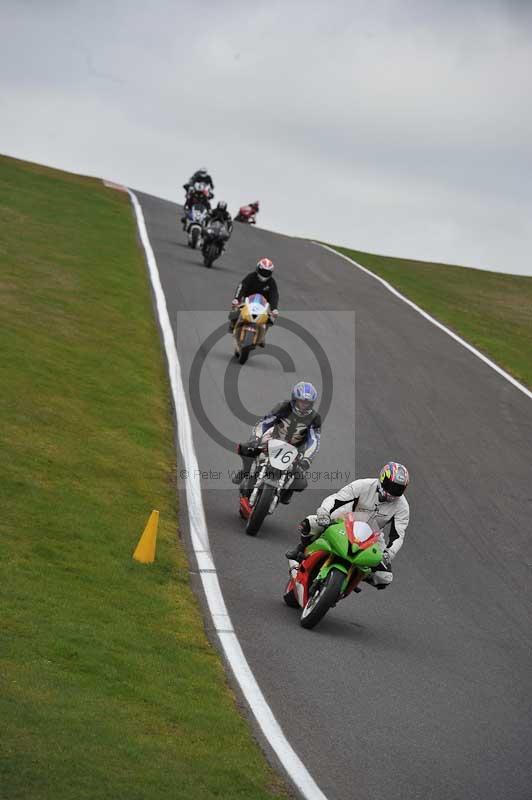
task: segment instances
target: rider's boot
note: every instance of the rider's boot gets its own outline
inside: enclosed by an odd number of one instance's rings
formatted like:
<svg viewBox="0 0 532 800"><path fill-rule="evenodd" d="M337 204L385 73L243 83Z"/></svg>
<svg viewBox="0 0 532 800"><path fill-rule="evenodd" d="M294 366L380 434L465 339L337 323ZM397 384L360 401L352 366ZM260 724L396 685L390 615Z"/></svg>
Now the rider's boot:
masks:
<svg viewBox="0 0 532 800"><path fill-rule="evenodd" d="M305 548L311 543L313 536L310 532L310 526L308 520L304 519L299 526L300 540L296 547L285 552L285 555L288 559L297 561L299 562L303 560Z"/></svg>
<svg viewBox="0 0 532 800"><path fill-rule="evenodd" d="M287 505L289 504L293 495L294 491L290 489L286 489L281 492L279 500L280 500L280 503Z"/></svg>
<svg viewBox="0 0 532 800"><path fill-rule="evenodd" d="M238 309L232 308L228 315L229 323L228 329L228 333L233 333L237 322L238 321L239 313Z"/></svg>
<svg viewBox="0 0 532 800"><path fill-rule="evenodd" d="M239 444L237 450L242 459L242 467L234 476L231 481L235 484L241 484L246 478L246 482L249 477L253 461L253 457L248 455L247 450L249 443L242 443L244 444Z"/></svg>
<svg viewBox="0 0 532 800"><path fill-rule="evenodd" d="M300 562L304 559L304 553L306 545L302 542L299 542L296 547L295 547L285 552L286 559L293 560Z"/></svg>
<svg viewBox="0 0 532 800"><path fill-rule="evenodd" d="M243 469L239 469L235 474L232 479L232 483L235 484L240 484L247 476Z"/></svg>

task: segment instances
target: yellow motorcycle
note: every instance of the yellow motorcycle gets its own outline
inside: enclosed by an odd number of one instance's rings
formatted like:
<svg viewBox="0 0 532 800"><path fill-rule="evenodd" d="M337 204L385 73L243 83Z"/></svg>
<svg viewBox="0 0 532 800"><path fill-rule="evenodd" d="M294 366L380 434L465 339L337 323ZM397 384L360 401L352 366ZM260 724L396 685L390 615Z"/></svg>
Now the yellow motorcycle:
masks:
<svg viewBox="0 0 532 800"><path fill-rule="evenodd" d="M239 315L234 328L233 333L235 344L235 358L243 365L248 359L250 352L258 346L264 346L267 324L270 318L270 306L266 299L260 294L255 294L245 298L244 302L239 307Z"/></svg>

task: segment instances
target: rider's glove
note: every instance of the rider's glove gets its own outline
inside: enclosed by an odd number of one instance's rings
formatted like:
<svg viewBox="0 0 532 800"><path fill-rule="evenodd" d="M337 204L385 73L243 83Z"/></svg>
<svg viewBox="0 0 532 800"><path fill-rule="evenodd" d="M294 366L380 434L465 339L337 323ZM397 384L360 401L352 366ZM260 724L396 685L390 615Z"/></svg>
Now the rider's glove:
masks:
<svg viewBox="0 0 532 800"><path fill-rule="evenodd" d="M387 570L391 570L391 563L392 559L388 551L389 550L384 550L382 555L381 562L385 568Z"/></svg>
<svg viewBox="0 0 532 800"><path fill-rule="evenodd" d="M322 508L319 508L316 513L316 521L318 525L324 528L330 526L331 518L329 512Z"/></svg>
<svg viewBox="0 0 532 800"><path fill-rule="evenodd" d="M232 304L232 309L234 309L238 307L239 306L239 302L237 298L234 298L232 301L231 306Z"/></svg>
<svg viewBox="0 0 532 800"><path fill-rule="evenodd" d="M302 471L305 471L309 469L311 463L309 459L305 457L301 457L298 462L298 465Z"/></svg>
<svg viewBox="0 0 532 800"><path fill-rule="evenodd" d="M276 309L275 309L271 311L270 316L271 320L274 321L276 320L279 314L278 310Z"/></svg>

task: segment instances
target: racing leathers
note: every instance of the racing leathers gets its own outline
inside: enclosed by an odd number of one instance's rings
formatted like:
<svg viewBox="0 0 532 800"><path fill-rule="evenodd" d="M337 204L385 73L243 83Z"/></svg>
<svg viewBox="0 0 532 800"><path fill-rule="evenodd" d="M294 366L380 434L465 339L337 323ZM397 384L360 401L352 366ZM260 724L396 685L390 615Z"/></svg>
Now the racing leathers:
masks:
<svg viewBox="0 0 532 800"><path fill-rule="evenodd" d="M226 210L217 207L212 210L208 214L206 222L219 220L226 226L229 235L232 231L233 225L233 221L230 213Z"/></svg>
<svg viewBox="0 0 532 800"><path fill-rule="evenodd" d="M191 177L188 182L183 185L183 188L188 192L189 188L195 184L193 183L199 182L206 183L210 188L212 192L214 190L214 186L212 178L209 174L202 171L196 171Z"/></svg>
<svg viewBox="0 0 532 800"><path fill-rule="evenodd" d="M262 281L255 270L246 275L244 279L237 286L233 300L233 307L229 315L230 324L229 331L231 334L239 316L238 304L242 303L245 298L254 294L260 294L265 297L269 304L274 317L277 316L277 312L279 299L279 294L277 284L274 278L270 277Z"/></svg>
<svg viewBox="0 0 532 800"><path fill-rule="evenodd" d="M270 305L271 310L277 310L279 301L279 294L277 284L273 276L265 280L261 280L256 271L252 271L240 282L236 289L234 298L240 302L246 297L258 293L264 296Z"/></svg>
<svg viewBox="0 0 532 800"><path fill-rule="evenodd" d="M214 186L211 176L208 174L197 170L183 186L186 193L186 197L184 205L184 212L181 220L184 224L188 212L194 202L200 203L210 209L210 200L214 196L213 192ZM193 188L196 182L206 184L209 188L209 195L197 194Z"/></svg>
<svg viewBox="0 0 532 800"><path fill-rule="evenodd" d="M321 434L321 419L319 414L313 410L303 416L294 413L290 400L279 403L259 421L253 430L251 439L247 442L238 445L238 451L242 459L242 469L235 475L234 482L240 484L241 495L248 497L252 488L248 479L252 463L259 452L257 448L259 443L263 443L270 438L277 438L287 442L298 449L299 455L293 470L295 479L289 488L281 492L280 501L285 504L289 503L294 491L301 492L308 486L305 472L309 467L312 460L319 450Z"/></svg>
<svg viewBox="0 0 532 800"><path fill-rule="evenodd" d="M404 496L384 500L379 493L379 480L372 478L356 480L324 499L315 515L309 515L299 525L300 543L293 551L288 551L287 556L301 558L304 550L329 524L328 517L333 520L344 515L348 512L356 510L358 516L369 524L372 529L380 531L380 543L383 549L383 560L365 581L380 589L386 588L393 580L391 562L402 547L410 515L408 502ZM387 542L383 529L389 525Z"/></svg>

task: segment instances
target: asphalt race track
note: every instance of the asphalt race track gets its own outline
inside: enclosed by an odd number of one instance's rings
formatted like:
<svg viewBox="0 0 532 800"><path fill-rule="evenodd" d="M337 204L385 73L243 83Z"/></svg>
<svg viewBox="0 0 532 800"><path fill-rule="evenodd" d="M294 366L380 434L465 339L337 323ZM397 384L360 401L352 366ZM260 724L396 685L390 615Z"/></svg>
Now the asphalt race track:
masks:
<svg viewBox="0 0 532 800"><path fill-rule="evenodd" d="M430 800L531 800L531 755L532 740L530 639L531 635L532 402L523 393L371 278L342 259L310 243L237 224L226 254L208 271L198 253L187 248L185 236L177 222L177 205L138 193L161 276L184 377L200 364L199 390L188 397L199 466L206 473L202 486L211 544L227 606L245 654L268 701L293 746L329 800ZM250 419L263 413L301 377L321 382L314 343L277 325L271 330L266 349L253 354L244 368L231 363L231 338L221 333L210 350L204 342L225 321L233 290L241 277L264 255L274 260L281 295L280 312L310 331L324 349L333 374L333 393L322 434L322 448L312 467L320 473L306 492L268 518L257 538L247 537L237 513L237 491L226 474L240 463L198 420L203 412L231 441L246 439L250 427L228 410L223 388L238 389ZM389 459L405 462L411 472L411 523L403 549L394 562L394 584L382 593L367 586L332 609L314 632L301 629L297 612L284 605L281 595L288 573L283 551L295 541L297 522L347 479L371 476Z"/></svg>

